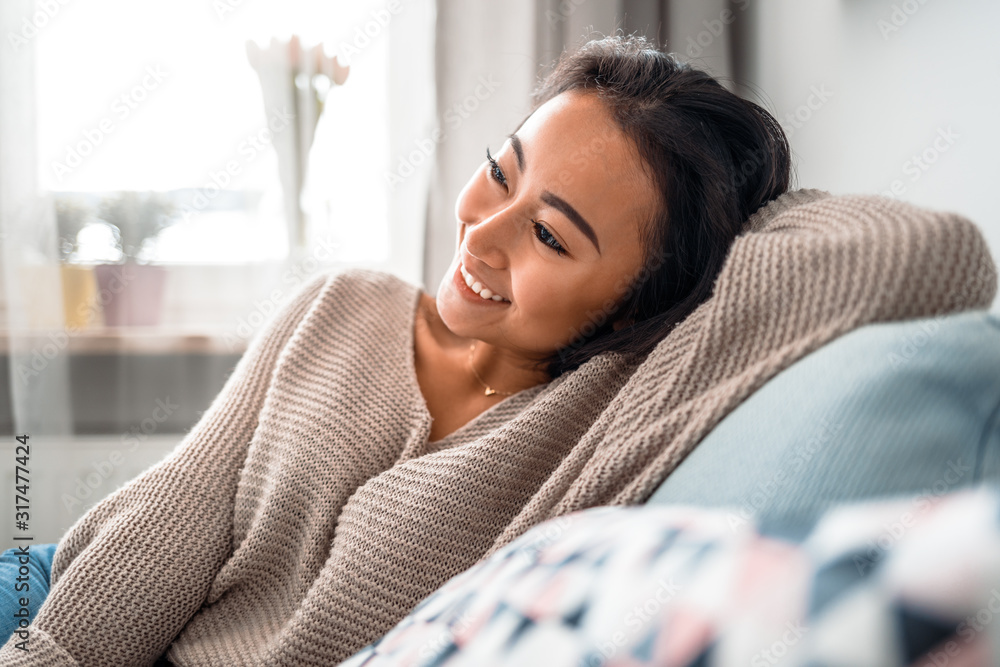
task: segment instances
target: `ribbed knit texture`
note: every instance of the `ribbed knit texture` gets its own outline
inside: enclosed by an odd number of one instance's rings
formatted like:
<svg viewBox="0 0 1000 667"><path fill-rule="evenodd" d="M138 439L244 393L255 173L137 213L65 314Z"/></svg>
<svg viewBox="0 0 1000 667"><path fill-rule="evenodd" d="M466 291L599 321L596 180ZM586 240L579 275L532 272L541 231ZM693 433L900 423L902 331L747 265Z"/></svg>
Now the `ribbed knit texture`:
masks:
<svg viewBox="0 0 1000 667"><path fill-rule="evenodd" d="M420 289L388 274L358 269L317 278L298 292L256 337L206 414L170 455L97 504L62 537L53 561L51 593L31 626L30 653L15 649L16 635L0 649L1 665L152 665L163 653L174 665L332 666L385 633L434 588L545 519L598 504L641 504L714 425L777 372L836 337L862 325L988 307L997 292L996 268L979 229L962 217L873 196L834 196L814 190L790 192L755 213L732 248L711 297L674 330L638 367L611 353L593 359L576 371L505 399L438 443L428 443L431 420L416 380L413 362L413 327Z"/></svg>

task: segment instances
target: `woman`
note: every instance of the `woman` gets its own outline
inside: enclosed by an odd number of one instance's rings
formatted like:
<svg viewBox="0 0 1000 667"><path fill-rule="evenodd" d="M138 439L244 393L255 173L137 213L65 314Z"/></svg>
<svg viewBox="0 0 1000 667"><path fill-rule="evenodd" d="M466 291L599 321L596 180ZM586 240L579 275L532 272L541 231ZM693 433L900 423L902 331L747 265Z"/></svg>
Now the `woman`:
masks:
<svg viewBox="0 0 1000 667"><path fill-rule="evenodd" d="M535 94L531 113L473 175L456 202L458 250L435 298L388 274L359 270L318 278L298 292L253 343L202 420L169 457L98 504L61 539L52 564L52 590L31 626L17 631L0 652L2 664L181 664L319 665L336 663L380 636L437 586L481 557L574 444L574 406L550 405L552 387L604 352L640 359L709 296L731 243L750 214L788 189L789 148L777 121L765 111L634 36L592 41L560 61ZM505 441L515 420L532 427ZM14 647L30 635L31 652Z"/></svg>
<svg viewBox="0 0 1000 667"><path fill-rule="evenodd" d="M708 295L730 244L751 212L788 189L790 164L787 140L775 119L758 106L729 93L708 75L684 66L635 37L593 41L559 64L534 95L534 109L493 156L487 147L487 159L462 190L455 207L458 224L457 252L435 299L424 294L416 334L417 368L421 389L435 418L432 439L445 435L506 396L552 379L606 350L644 354ZM649 279L627 288L622 281L640 274L643 265L657 267ZM588 328L597 312L607 315L604 325ZM483 291L475 299L463 283Z"/></svg>

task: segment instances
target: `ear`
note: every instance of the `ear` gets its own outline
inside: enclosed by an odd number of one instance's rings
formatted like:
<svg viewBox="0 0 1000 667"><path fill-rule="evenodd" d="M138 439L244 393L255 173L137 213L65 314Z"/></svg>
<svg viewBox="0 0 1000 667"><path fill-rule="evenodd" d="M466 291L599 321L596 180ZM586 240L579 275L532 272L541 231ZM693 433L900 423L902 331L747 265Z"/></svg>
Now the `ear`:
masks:
<svg viewBox="0 0 1000 667"><path fill-rule="evenodd" d="M619 319L613 323L613 330L617 331L625 327L630 326L634 323L631 319Z"/></svg>

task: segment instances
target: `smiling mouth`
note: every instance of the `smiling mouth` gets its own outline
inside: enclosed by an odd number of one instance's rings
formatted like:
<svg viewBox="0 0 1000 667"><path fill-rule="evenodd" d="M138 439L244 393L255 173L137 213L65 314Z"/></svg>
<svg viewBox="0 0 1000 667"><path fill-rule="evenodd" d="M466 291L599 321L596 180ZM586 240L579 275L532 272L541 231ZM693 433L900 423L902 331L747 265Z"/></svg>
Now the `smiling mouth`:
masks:
<svg viewBox="0 0 1000 667"><path fill-rule="evenodd" d="M459 256L458 268L459 274L455 280L459 282L464 282L470 291L479 296L482 301L492 301L500 303L510 303L510 301L502 296L493 292L476 279L466 268L461 258L461 252ZM459 249L460 250L468 225L460 220Z"/></svg>
<svg viewBox="0 0 1000 667"><path fill-rule="evenodd" d="M471 275L460 260L455 277L456 284L471 297L483 303L509 304L510 301L495 293L484 286Z"/></svg>

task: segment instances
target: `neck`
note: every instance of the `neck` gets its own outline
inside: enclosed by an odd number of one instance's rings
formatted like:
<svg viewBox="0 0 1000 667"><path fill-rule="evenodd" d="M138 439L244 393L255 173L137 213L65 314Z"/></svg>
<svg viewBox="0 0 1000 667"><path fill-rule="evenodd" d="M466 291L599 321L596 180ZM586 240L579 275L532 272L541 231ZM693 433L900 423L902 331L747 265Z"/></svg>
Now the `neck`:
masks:
<svg viewBox="0 0 1000 667"><path fill-rule="evenodd" d="M478 340L471 340L469 360L472 367L470 371L474 376L478 374L476 381L481 387L483 382L497 392L508 395L549 381L548 373L531 368L531 362L509 350L497 347Z"/></svg>
<svg viewBox="0 0 1000 667"><path fill-rule="evenodd" d="M512 350L495 346L479 339L460 336L453 333L438 316L434 299L427 294L420 310L424 323L442 349L450 350L449 355L461 363L462 373L468 376L469 384L480 392L485 391L473 372L473 368L487 385L498 392L514 393L547 382L551 379L546 372L532 368L533 360ZM475 348L471 356L471 365L469 350L474 343ZM490 398L501 396L497 393Z"/></svg>

